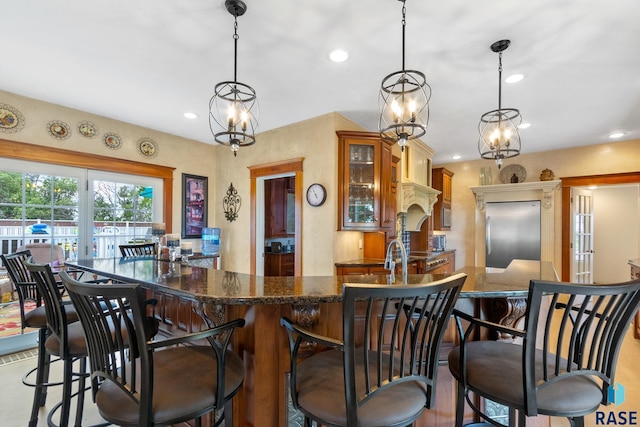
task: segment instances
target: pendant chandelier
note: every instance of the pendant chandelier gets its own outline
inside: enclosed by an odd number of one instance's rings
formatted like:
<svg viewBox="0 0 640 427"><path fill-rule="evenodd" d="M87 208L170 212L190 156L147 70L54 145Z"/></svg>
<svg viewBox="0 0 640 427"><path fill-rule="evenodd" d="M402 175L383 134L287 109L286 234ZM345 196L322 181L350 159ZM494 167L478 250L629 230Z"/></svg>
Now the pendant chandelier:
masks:
<svg viewBox="0 0 640 427"><path fill-rule="evenodd" d="M429 107L428 103L431 95L431 88L426 82L425 75L419 71L405 69L405 43L406 11L405 0L400 0L402 4L402 70L390 74L383 79L379 97L380 110L379 129L382 138L397 141L403 151L408 140L418 138L425 134L429 117Z"/></svg>
<svg viewBox="0 0 640 427"><path fill-rule="evenodd" d="M226 81L218 83L215 87L215 93L209 103L209 122L211 131L217 143L229 146L236 157L240 147L254 145L258 122L259 108L255 90L251 87L237 81L237 49L239 37L237 31L238 27L237 18L246 12L248 6L241 0L226 0L225 5L228 12L234 16L234 76L233 81Z"/></svg>
<svg viewBox="0 0 640 427"><path fill-rule="evenodd" d="M510 108L502 108L501 101L502 69L502 52L508 48L510 44L510 40L501 40L492 44L490 48L494 52L498 53L499 59L498 75L499 79L498 102L498 109L490 111L482 115L478 127L480 135L478 146L480 156L485 159L494 159L500 170L504 159L514 157L520 154L521 146L521 142L518 127L522 120L519 110Z"/></svg>

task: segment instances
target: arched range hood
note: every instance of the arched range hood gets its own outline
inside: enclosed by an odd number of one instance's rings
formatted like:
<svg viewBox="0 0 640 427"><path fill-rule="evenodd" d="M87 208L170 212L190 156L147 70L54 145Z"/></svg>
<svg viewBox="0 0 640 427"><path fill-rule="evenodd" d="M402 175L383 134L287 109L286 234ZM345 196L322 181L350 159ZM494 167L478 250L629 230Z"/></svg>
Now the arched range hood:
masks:
<svg viewBox="0 0 640 427"><path fill-rule="evenodd" d="M420 231L421 225L432 213L433 207L437 201L437 197L441 192L430 187L413 182L402 183L402 188L400 208L400 213L405 213L406 219L406 227L405 231Z"/></svg>

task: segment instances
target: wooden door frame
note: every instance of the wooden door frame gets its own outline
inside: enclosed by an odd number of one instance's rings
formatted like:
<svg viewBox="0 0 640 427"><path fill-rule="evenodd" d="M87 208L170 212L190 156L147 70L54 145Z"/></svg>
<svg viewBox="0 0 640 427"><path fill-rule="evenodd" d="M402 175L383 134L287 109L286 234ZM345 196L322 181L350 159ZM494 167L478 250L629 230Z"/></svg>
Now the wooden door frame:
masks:
<svg viewBox="0 0 640 427"><path fill-rule="evenodd" d="M93 154L15 141L0 139L0 157L17 159L26 161L52 164L80 168L158 178L163 181L163 220L166 224L166 230L169 234L172 230L173 176L175 168L164 166Z"/></svg>
<svg viewBox="0 0 640 427"><path fill-rule="evenodd" d="M574 177L567 177L561 178L562 200L562 213L561 217L562 239L562 260L561 264L562 270L562 281L570 281L571 243L571 209L570 205L571 191L571 187L598 185L631 184L640 183L640 171L634 172L600 175L594 175Z"/></svg>
<svg viewBox="0 0 640 427"><path fill-rule="evenodd" d="M302 197L303 187L302 183L303 173L302 165L304 158L301 157L292 159L247 167L250 171L250 274L256 275L256 224L257 208L256 197L257 185L256 180L258 178L287 173L295 173L295 179L294 204L295 206L294 271L294 276L302 276Z"/></svg>

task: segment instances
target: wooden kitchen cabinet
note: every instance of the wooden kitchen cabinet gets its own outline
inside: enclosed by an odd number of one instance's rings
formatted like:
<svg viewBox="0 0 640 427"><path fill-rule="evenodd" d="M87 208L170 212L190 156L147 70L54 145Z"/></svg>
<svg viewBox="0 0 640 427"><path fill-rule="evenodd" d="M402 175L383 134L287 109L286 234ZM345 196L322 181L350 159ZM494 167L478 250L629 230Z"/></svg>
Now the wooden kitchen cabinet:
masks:
<svg viewBox="0 0 640 427"><path fill-rule="evenodd" d="M385 275L389 274L389 270L384 269L383 265L363 265L353 264L353 265L344 266L346 265L336 266L336 274L340 276L343 275L358 275L379 274ZM408 274L418 274L419 270L419 261L412 261L407 263L407 268ZM395 275L401 275L401 261L396 261Z"/></svg>
<svg viewBox="0 0 640 427"><path fill-rule="evenodd" d="M433 260L437 262L437 268L427 272L433 274L452 274L455 270L455 252L451 251L449 252L445 252L436 256Z"/></svg>
<svg viewBox="0 0 640 427"><path fill-rule="evenodd" d="M286 253L270 253L266 252L265 254L264 272L264 276L294 276L294 252Z"/></svg>
<svg viewBox="0 0 640 427"><path fill-rule="evenodd" d="M197 314L193 304L198 304L190 299L183 298L178 296L155 290L146 289L147 298L156 300L157 304L147 306L150 313L159 323L159 328L158 333L163 336L168 337L180 336L186 334L203 330L208 328L201 316Z"/></svg>
<svg viewBox="0 0 640 427"><path fill-rule="evenodd" d="M379 133L364 132L338 131L339 146L338 171L338 230L377 231L394 232L396 220L396 207L397 175L395 179L392 174L393 160L392 150L393 142L380 139Z"/></svg>
<svg viewBox="0 0 640 427"><path fill-rule="evenodd" d="M441 191L441 194L438 195L438 199L434 206L433 213L433 230L451 230L451 214L452 192L452 178L454 173L444 168L434 168L432 171L432 183L434 189Z"/></svg>
<svg viewBox="0 0 640 427"><path fill-rule="evenodd" d="M389 271L385 269L381 266L353 265L351 266L342 266L336 267L336 274L340 276L345 275L357 275L380 274L389 274Z"/></svg>
<svg viewBox="0 0 640 427"><path fill-rule="evenodd" d="M293 194L295 185L293 177L280 178L265 180L265 238L290 237L294 234L294 230L290 230L288 226L289 222L288 220L294 206L289 201L289 194Z"/></svg>

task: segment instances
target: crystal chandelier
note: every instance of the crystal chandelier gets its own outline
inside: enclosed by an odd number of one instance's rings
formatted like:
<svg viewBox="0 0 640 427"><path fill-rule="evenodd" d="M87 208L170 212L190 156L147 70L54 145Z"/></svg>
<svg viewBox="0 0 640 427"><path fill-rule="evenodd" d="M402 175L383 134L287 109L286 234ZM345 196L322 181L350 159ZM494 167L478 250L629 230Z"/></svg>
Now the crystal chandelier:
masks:
<svg viewBox="0 0 640 427"><path fill-rule="evenodd" d="M229 13L234 16L234 76L233 81L226 81L218 83L215 87L215 93L209 103L209 122L211 131L217 143L229 146L236 157L240 147L249 146L255 144L255 136L258 125L259 108L255 90L251 87L237 81L237 49L239 37L237 31L238 27L237 18L246 12L248 6L241 0L225 0L225 6Z"/></svg>
<svg viewBox="0 0 640 427"><path fill-rule="evenodd" d="M425 75L419 71L405 69L405 43L406 11L405 0L400 0L402 4L402 70L390 74L383 79L379 97L380 110L379 129L382 138L397 141L403 151L408 140L418 138L425 134L429 117L429 107L428 103L431 95L431 88L426 82Z"/></svg>
<svg viewBox="0 0 640 427"><path fill-rule="evenodd" d="M502 52L508 48L510 44L510 40L501 40L491 44L491 50L499 54L499 72L498 109L487 112L482 115L478 127L480 135L478 146L480 156L485 159L494 159L500 170L504 159L514 157L520 154L521 146L521 142L518 127L522 120L519 110L510 108L502 108L501 103L502 67Z"/></svg>

